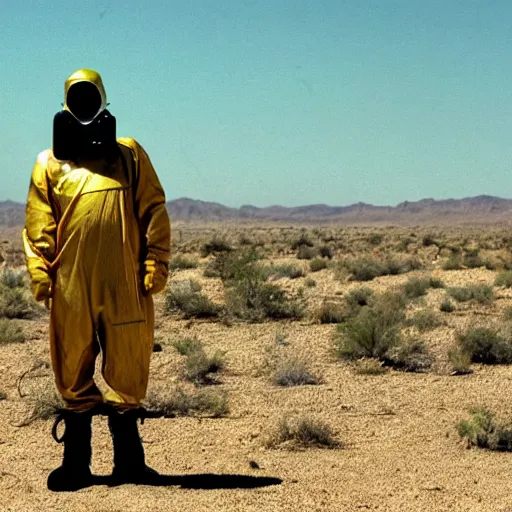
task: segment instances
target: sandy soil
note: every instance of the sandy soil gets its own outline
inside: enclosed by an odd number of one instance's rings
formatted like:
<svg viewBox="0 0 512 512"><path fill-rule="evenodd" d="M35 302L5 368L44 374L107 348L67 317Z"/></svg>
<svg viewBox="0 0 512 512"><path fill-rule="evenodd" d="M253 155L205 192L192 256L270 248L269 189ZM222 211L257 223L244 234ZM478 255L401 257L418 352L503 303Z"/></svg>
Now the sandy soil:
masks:
<svg viewBox="0 0 512 512"><path fill-rule="evenodd" d="M57 494L46 491L46 475L60 463L62 449L50 436L52 421L37 421L23 427L14 426L25 417L39 381L49 382L51 374L45 369L25 383L29 396L21 399L16 387L18 377L38 360L48 361L47 317L24 323L30 339L25 343L0 346L1 389L8 397L0 402L0 511L50 510L55 511L307 511L512 511L512 454L470 449L459 439L455 426L473 406L486 405L504 419L511 418L512 367L473 365L472 375L451 376L444 363L455 332L476 321L496 321L505 306L512 305L512 292L496 288L497 299L492 306L461 306L455 313L443 315L444 325L422 336L438 359L432 372L417 374L394 371L375 376L356 374L350 365L335 359L331 337L335 326L315 324L309 320L231 326L205 321L189 321L162 316L162 296L157 299L157 336L164 348L152 357L151 389L172 386L179 378L182 363L169 341L184 336L197 336L208 350L225 350L227 366L217 387L228 392L231 411L227 418L209 419L201 418L148 419L141 428L148 464L159 471L177 477L168 487L122 486L114 489L101 484L75 493ZM264 439L284 413L309 415L330 425L343 444L342 448L295 450L265 448ZM288 340L288 350L308 361L312 370L323 379L320 385L280 388L272 385L262 370L267 348L274 343L277 331ZM105 476L111 471L112 451L105 418L94 419L93 472ZM318 286L304 289L310 304L318 304L324 296L337 296L360 284L336 281L329 269L313 274ZM497 272L480 269L444 272L436 269L430 274L441 277L447 285L481 282L492 284ZM211 299L220 301L222 287L217 280L203 278L199 269L179 272L172 279L198 278ZM415 273L402 276L381 277L370 283L371 288L382 290L402 283ZM446 291L430 290L428 296L411 307L418 309L438 307ZM291 291L303 285L303 278L296 280L282 279L278 284ZM242 484L254 488L234 488L241 480L228 475L247 475ZM276 485L266 485L265 476L282 480Z"/></svg>

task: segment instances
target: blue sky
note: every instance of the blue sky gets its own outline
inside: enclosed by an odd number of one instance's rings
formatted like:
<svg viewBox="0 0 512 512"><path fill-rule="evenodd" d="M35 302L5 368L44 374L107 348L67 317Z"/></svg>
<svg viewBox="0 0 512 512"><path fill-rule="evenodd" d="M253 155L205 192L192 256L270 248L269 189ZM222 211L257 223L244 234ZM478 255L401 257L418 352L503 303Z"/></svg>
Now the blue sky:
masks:
<svg viewBox="0 0 512 512"><path fill-rule="evenodd" d="M317 203L344 205L360 201L387 205L429 197L438 199L488 194L512 198L512 1L409 0L320 0L200 1L2 0L0 63L0 147L3 157L0 169L0 199L25 200L31 170L38 152L51 145L53 114L61 108L64 80L81 66L97 69L103 76L111 111L117 118L119 136L133 136L147 149L170 200L183 196L235 206L280 204L290 206Z"/></svg>

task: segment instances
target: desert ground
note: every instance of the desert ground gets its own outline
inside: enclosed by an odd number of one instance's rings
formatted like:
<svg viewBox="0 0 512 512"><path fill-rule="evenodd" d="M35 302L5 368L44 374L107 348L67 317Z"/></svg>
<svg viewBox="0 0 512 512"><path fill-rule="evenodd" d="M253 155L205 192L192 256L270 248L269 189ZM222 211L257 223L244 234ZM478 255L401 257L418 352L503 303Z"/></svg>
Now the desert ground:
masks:
<svg viewBox="0 0 512 512"><path fill-rule="evenodd" d="M0 510L9 511L318 511L512 511L512 403L512 236L507 226L375 227L308 226L273 224L177 224L173 226L173 262L167 290L155 297L156 327L147 408L161 414L140 426L149 466L168 476L166 486L110 486L100 477L97 485L72 493L50 493L46 488L47 474L61 462L62 447L51 438L52 413L57 404L50 365L47 310L31 301L20 237L21 228L0 228L0 393ZM112 448L105 417L93 418L93 473L107 476L112 469ZM485 425L460 425L461 420L471 420L473 408L484 408L492 414Z"/></svg>

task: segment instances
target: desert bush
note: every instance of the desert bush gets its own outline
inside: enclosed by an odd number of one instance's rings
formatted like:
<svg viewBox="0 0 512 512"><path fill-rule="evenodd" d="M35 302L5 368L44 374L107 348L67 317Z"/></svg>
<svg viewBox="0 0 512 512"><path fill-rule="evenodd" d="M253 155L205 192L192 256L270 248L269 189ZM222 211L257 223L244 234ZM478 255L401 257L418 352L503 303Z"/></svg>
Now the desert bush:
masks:
<svg viewBox="0 0 512 512"><path fill-rule="evenodd" d="M285 264L281 265L274 265L270 267L270 275L278 279L281 278L286 277L291 279L295 279L304 276L304 272L302 268L295 265L289 264Z"/></svg>
<svg viewBox="0 0 512 512"><path fill-rule="evenodd" d="M497 422L495 414L488 409L483 407L470 409L471 420L461 420L457 425L457 431L459 436L467 441L468 445L492 450L503 451L512 451L512 429L510 425Z"/></svg>
<svg viewBox="0 0 512 512"><path fill-rule="evenodd" d="M471 355L464 351L459 347L452 347L448 352L448 357L449 361L452 366L452 375L465 375L470 373L473 371L470 369L471 359Z"/></svg>
<svg viewBox="0 0 512 512"><path fill-rule="evenodd" d="M27 289L19 287L14 287L0 286L0 318L19 319L27 319L34 318L37 314L40 308L33 298L31 292Z"/></svg>
<svg viewBox="0 0 512 512"><path fill-rule="evenodd" d="M293 250L297 250L301 247L313 247L314 245L313 241L311 239L307 234L303 232L296 238L291 242L291 249Z"/></svg>
<svg viewBox="0 0 512 512"><path fill-rule="evenodd" d="M169 270L175 270L188 269L197 268L199 264L196 259L188 256L181 255L177 255L170 259L169 266Z"/></svg>
<svg viewBox="0 0 512 512"><path fill-rule="evenodd" d="M505 307L502 314L503 321L508 323L512 321L512 306L507 306L509 307Z"/></svg>
<svg viewBox="0 0 512 512"><path fill-rule="evenodd" d="M220 277L224 282L245 280L244 279L264 281L270 276L270 269L256 263L261 259L261 255L252 249L248 251L236 251L228 253L222 253L217 255L207 267L204 274L208 277Z"/></svg>
<svg viewBox="0 0 512 512"><path fill-rule="evenodd" d="M430 279L413 277L408 279L403 288L405 293L406 297L410 299L417 298L421 296L426 295L427 291L430 287Z"/></svg>
<svg viewBox="0 0 512 512"><path fill-rule="evenodd" d="M276 363L272 377L272 381L275 385L287 387L305 385L314 385L318 383L317 377L311 373L306 362L296 357L289 356L287 357L281 357Z"/></svg>
<svg viewBox="0 0 512 512"><path fill-rule="evenodd" d="M417 270L422 268L422 264L418 259L414 258L388 258L385 263L386 275L397 275L407 273L412 271Z"/></svg>
<svg viewBox="0 0 512 512"><path fill-rule="evenodd" d="M442 324L442 320L436 312L429 310L421 310L416 313L411 317L407 320L407 324L416 328L421 331L426 331L434 329Z"/></svg>
<svg viewBox="0 0 512 512"><path fill-rule="evenodd" d="M302 245L298 248L297 255L297 259L304 260L310 260L314 258L318 255L318 251L313 247L305 246L306 245Z"/></svg>
<svg viewBox="0 0 512 512"><path fill-rule="evenodd" d="M400 327L405 318L401 298L393 294L386 294L381 296L370 305L361 309L355 316L348 318L346 322L338 325L334 337L334 342L339 356L346 359L358 359L364 357L371 357L379 359L385 359L387 352L400 342Z"/></svg>
<svg viewBox="0 0 512 512"><path fill-rule="evenodd" d="M354 369L355 373L362 375L382 375L388 372L388 369L384 366L383 362L377 360L372 358L363 358L354 362Z"/></svg>
<svg viewBox="0 0 512 512"><path fill-rule="evenodd" d="M512 363L512 343L510 339L506 338L497 331L487 327L470 327L465 332L457 334L457 341L461 351L469 355L472 362L476 362L488 364L507 364Z"/></svg>
<svg viewBox="0 0 512 512"><path fill-rule="evenodd" d="M186 357L186 370L185 377L195 384L200 385L207 384L212 382L211 374L217 373L223 369L225 364L224 355L221 351L217 351L211 356L207 355L202 343L196 338L182 338L174 341L172 344L180 354Z"/></svg>
<svg viewBox="0 0 512 512"><path fill-rule="evenodd" d="M0 269L0 288L3 287L11 289L21 288L25 287L27 283L26 278L26 273L25 269L15 269L11 267L5 266Z"/></svg>
<svg viewBox="0 0 512 512"><path fill-rule="evenodd" d="M287 297L284 291L280 287L276 285L255 280L244 279L236 282L231 287L226 290L226 310L233 316L251 322L259 322L266 318L279 319L299 319L303 317L304 313L304 308L295 300Z"/></svg>
<svg viewBox="0 0 512 512"><path fill-rule="evenodd" d="M220 312L220 307L211 302L208 297L194 290L194 286L189 281L178 282L172 282L166 291L165 300L165 312L169 314L173 312L181 312L185 318L208 318L217 317Z"/></svg>
<svg viewBox="0 0 512 512"><path fill-rule="evenodd" d="M426 235L422 237L422 244L424 247L428 247L434 245L438 245L433 235L429 234Z"/></svg>
<svg viewBox="0 0 512 512"><path fill-rule="evenodd" d="M387 274L387 269L384 263L372 258L360 258L348 262L347 267L353 280L360 281L369 281L375 278Z"/></svg>
<svg viewBox="0 0 512 512"><path fill-rule="evenodd" d="M347 305L349 309L352 313L356 313L361 307L368 305L369 302L374 293L372 289L368 287L360 287L362 288L353 289L346 294L345 298Z"/></svg>
<svg viewBox="0 0 512 512"><path fill-rule="evenodd" d="M186 356L198 350L202 350L202 345L199 339L194 337L189 337L185 338L182 338L172 341L172 345L177 351L181 355Z"/></svg>
<svg viewBox="0 0 512 512"><path fill-rule="evenodd" d="M310 268L311 272L317 272L326 268L327 268L327 263L325 259L318 258L314 258L314 259L310 261Z"/></svg>
<svg viewBox="0 0 512 512"><path fill-rule="evenodd" d="M216 418L226 416L229 412L229 404L227 394L223 391L207 389L201 389L193 393L188 393L180 387L169 392L166 389L159 392L149 392L145 402L145 406L148 411L159 414L167 418L173 418L179 416L204 416Z"/></svg>
<svg viewBox="0 0 512 512"><path fill-rule="evenodd" d="M14 320L0 318L0 345L12 343L20 343L25 341L25 335L22 326Z"/></svg>
<svg viewBox="0 0 512 512"><path fill-rule="evenodd" d="M434 289L440 289L445 287L445 286L444 282L440 279L432 277L430 277L430 287Z"/></svg>
<svg viewBox="0 0 512 512"><path fill-rule="evenodd" d="M319 256L323 258L326 258L330 260L334 257L334 248L331 246L327 245L323 245L318 248Z"/></svg>
<svg viewBox="0 0 512 512"><path fill-rule="evenodd" d="M448 299L445 299L441 302L440 307L440 311L450 313L454 311L456 309L452 302Z"/></svg>
<svg viewBox="0 0 512 512"><path fill-rule="evenodd" d="M454 254L451 256L446 260L445 261L442 266L443 270L460 270L462 269L462 265L461 256L458 254Z"/></svg>
<svg viewBox="0 0 512 512"><path fill-rule="evenodd" d="M224 359L224 354L217 350L212 356L208 356L202 347L191 352L186 355L186 378L197 385L202 385L209 384L213 382L211 375L217 373L223 369L225 364Z"/></svg>
<svg viewBox="0 0 512 512"><path fill-rule="evenodd" d="M370 245L377 246L381 244L384 239L384 235L379 233L374 233L370 235L369 235L367 239L367 240Z"/></svg>
<svg viewBox="0 0 512 512"><path fill-rule="evenodd" d="M511 288L512 286L512 270L507 270L500 272L497 276L494 284L497 286L503 286L507 288Z"/></svg>
<svg viewBox="0 0 512 512"><path fill-rule="evenodd" d="M306 287L311 288L316 286L317 284L316 280L315 280L311 278L307 278L305 281L305 283Z"/></svg>
<svg viewBox="0 0 512 512"><path fill-rule="evenodd" d="M343 322L347 316L347 312L346 308L342 303L324 300L322 304L316 312L315 316L318 322L322 324L331 324Z"/></svg>
<svg viewBox="0 0 512 512"><path fill-rule="evenodd" d="M485 266L485 262L479 254L479 249L467 249L465 252L462 263L465 266L469 268L476 268L480 267Z"/></svg>
<svg viewBox="0 0 512 512"><path fill-rule="evenodd" d="M428 370L431 366L434 360L434 359L424 342L420 340L415 340L396 344L390 347L384 357L386 361L384 362L395 369L399 369L411 372L422 372Z"/></svg>
<svg viewBox="0 0 512 512"><path fill-rule="evenodd" d="M203 245L201 252L202 257L206 257L211 254L213 254L232 251L233 249L229 243L224 239L217 236L214 236L211 240Z"/></svg>
<svg viewBox="0 0 512 512"><path fill-rule="evenodd" d="M494 294L492 286L480 284L478 285L469 285L465 287L453 287L447 289L448 294L456 300L460 302L474 301L483 304L491 304L494 300Z"/></svg>
<svg viewBox="0 0 512 512"><path fill-rule="evenodd" d="M342 445L337 441L330 427L323 423L306 417L293 418L286 416L281 418L277 426L274 430L268 437L265 443L268 448L275 448L285 443L289 448L306 448L310 447L327 448L337 448Z"/></svg>

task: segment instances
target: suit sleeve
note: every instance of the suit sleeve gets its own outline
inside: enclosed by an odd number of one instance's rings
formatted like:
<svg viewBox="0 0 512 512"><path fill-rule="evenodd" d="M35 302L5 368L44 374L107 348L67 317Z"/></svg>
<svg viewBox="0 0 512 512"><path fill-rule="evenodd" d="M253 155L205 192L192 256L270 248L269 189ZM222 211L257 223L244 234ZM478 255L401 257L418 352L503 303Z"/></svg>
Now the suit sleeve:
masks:
<svg viewBox="0 0 512 512"><path fill-rule="evenodd" d="M41 153L38 157L33 169L29 189L26 208L25 228L23 232L23 240L27 266L31 279L36 298L38 298L38 290L42 288L50 288L52 280L50 273L51 263L55 257L56 245L56 222L50 199L47 177L47 157L46 153Z"/></svg>
<svg viewBox="0 0 512 512"><path fill-rule="evenodd" d="M141 231L145 237L146 252L145 261L154 261L156 265L156 272L153 293L157 293L165 288L168 276L168 266L170 255L171 233L170 221L166 206L165 194L147 152L136 142L136 151L138 162L138 167L135 199Z"/></svg>

